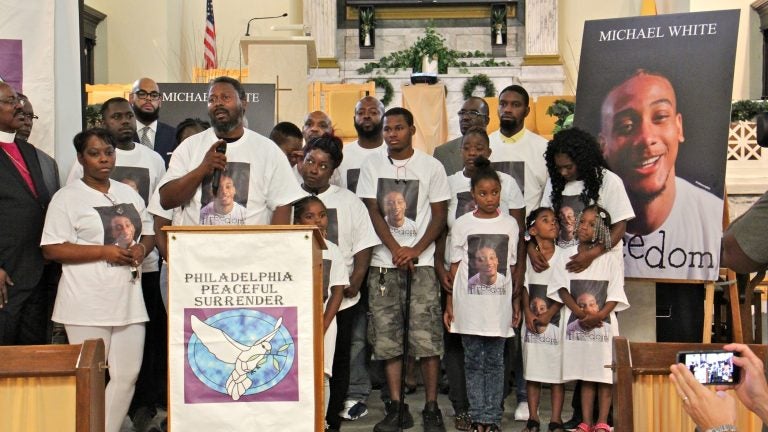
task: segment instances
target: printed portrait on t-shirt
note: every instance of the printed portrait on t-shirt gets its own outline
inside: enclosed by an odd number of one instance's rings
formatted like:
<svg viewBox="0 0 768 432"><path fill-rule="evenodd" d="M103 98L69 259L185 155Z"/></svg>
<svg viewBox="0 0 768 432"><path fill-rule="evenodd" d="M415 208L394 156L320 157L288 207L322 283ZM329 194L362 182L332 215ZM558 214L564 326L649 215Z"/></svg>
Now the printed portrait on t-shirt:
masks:
<svg viewBox="0 0 768 432"><path fill-rule="evenodd" d="M211 181L212 177L205 180L202 185L200 220L200 225L244 225L246 220L246 212L249 190L250 164L243 162L228 162L226 170L221 173L218 190L215 198L212 193Z"/></svg>
<svg viewBox="0 0 768 432"><path fill-rule="evenodd" d="M509 175L513 178L521 191L525 191L524 185L525 183L525 162L521 161L498 161L491 164L494 169Z"/></svg>
<svg viewBox="0 0 768 432"><path fill-rule="evenodd" d="M468 236L468 293L479 295L507 295L507 289L511 289L511 285L507 283L507 261L509 236L504 234L477 234Z"/></svg>
<svg viewBox="0 0 768 432"><path fill-rule="evenodd" d="M147 205L150 194L155 191L150 191L150 182L149 169L141 167L115 166L110 177L115 180L128 185L140 195L144 201L145 206Z"/></svg>
<svg viewBox="0 0 768 432"><path fill-rule="evenodd" d="M327 213L326 211L328 221L326 231L326 239L338 245L338 214L336 208L327 208Z"/></svg>
<svg viewBox="0 0 768 432"><path fill-rule="evenodd" d="M347 170L346 174L347 178L346 179L347 189L352 192L356 193L357 184L359 179L360 172L360 168L354 168Z"/></svg>
<svg viewBox="0 0 768 432"><path fill-rule="evenodd" d="M418 229L416 224L419 187L419 180L400 180L380 178L378 182L377 197L379 208L395 240L401 245L413 245L417 239Z"/></svg>
<svg viewBox="0 0 768 432"><path fill-rule="evenodd" d="M562 202L557 217L559 225L559 232L557 241L559 246L564 247L570 246L578 244L578 240L575 230L577 217L583 209L585 207L579 196L567 196L563 195Z"/></svg>
<svg viewBox="0 0 768 432"><path fill-rule="evenodd" d="M468 190L464 192L459 192L457 195L457 205L455 214L455 218L457 219L467 213L474 211L476 207L476 204L472 195Z"/></svg>
<svg viewBox="0 0 768 432"><path fill-rule="evenodd" d="M133 204L123 204L125 203L112 206L102 207L94 207L101 217L104 233L104 245L116 245L125 248L129 247L137 242L141 234L142 225L140 216Z"/></svg>
<svg viewBox="0 0 768 432"><path fill-rule="evenodd" d="M554 303L554 301L546 296L548 286L540 284L529 284L528 288L529 296L529 304L527 305L533 314L537 317L547 312ZM560 323L560 314L558 313L551 317L549 324L554 326L559 327Z"/></svg>
<svg viewBox="0 0 768 432"><path fill-rule="evenodd" d="M546 296L547 289L547 285L537 284L529 284L527 287L529 294L529 303L523 307L528 307L536 318L536 332L525 330L525 343L552 345L559 345L560 337L560 315L559 311L552 316L548 324L542 324L537 320L548 312L555 302Z"/></svg>
<svg viewBox="0 0 768 432"><path fill-rule="evenodd" d="M579 308L589 313L597 313L603 308L606 302L607 295L608 281L602 280L572 280L570 292ZM612 334L610 327L611 326L610 315L605 318L598 327L590 328L584 328L576 315L572 313L569 318L566 334L568 340L586 341L605 342L609 341Z"/></svg>
<svg viewBox="0 0 768 432"><path fill-rule="evenodd" d="M323 269L322 276L322 286L323 290L322 294L324 303L328 299L329 295L329 286L331 266L332 261L328 259L323 259L322 262Z"/></svg>

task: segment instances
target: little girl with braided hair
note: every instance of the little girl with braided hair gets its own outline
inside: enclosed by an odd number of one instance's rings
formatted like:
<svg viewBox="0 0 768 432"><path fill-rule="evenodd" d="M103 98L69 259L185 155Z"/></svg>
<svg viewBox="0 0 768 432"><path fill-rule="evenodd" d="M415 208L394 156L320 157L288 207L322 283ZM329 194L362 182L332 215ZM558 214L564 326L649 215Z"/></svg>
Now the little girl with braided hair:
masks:
<svg viewBox="0 0 768 432"><path fill-rule="evenodd" d="M567 327L563 339L563 381L581 380L582 423L578 425L576 432L611 432L607 420L611 404L612 386L612 371L604 366L612 362L611 339L619 334L616 313L629 307L624 288L622 254L604 253L595 258L585 270L578 272L568 271L568 287L551 287L547 297L566 305L565 323ZM591 205L584 208L577 219L576 232L579 244L564 251L567 257L599 247L611 251L611 217L607 210L597 205ZM598 417L593 424L593 409L596 398L598 407Z"/></svg>

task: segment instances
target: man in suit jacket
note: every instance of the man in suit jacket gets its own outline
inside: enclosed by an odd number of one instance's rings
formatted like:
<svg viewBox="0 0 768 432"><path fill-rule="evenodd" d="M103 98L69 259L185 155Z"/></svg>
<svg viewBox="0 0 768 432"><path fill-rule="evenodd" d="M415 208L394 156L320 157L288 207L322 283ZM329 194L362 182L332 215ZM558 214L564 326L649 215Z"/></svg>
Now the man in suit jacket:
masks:
<svg viewBox="0 0 768 432"><path fill-rule="evenodd" d="M461 153L461 145L463 137L467 130L476 126L486 128L490 120L489 113L489 107L486 101L479 97L472 96L466 100L458 114L459 118L461 136L445 143L435 148L433 156L441 162L445 169L447 175L449 176L463 169L463 159Z"/></svg>
<svg viewBox="0 0 768 432"><path fill-rule="evenodd" d="M155 150L164 160L167 169L171 155L176 146L175 127L158 121L160 112L162 95L157 84L154 80L145 77L134 82L129 100L132 106L136 120L136 128L137 132L133 140Z"/></svg>
<svg viewBox="0 0 768 432"><path fill-rule="evenodd" d="M41 284L44 265L40 244L46 209L50 199L43 177L35 148L24 141L16 139L15 133L22 125L22 101L8 84L0 82L0 172L0 249L0 345L41 344L45 342L46 322L46 309L45 292Z"/></svg>
<svg viewBox="0 0 768 432"><path fill-rule="evenodd" d="M58 166L55 159L36 146L35 147L41 167L45 184L51 196L57 192L60 188L60 179ZM16 131L16 138L34 145L28 141L34 124L34 120L38 118L34 113L33 106L27 96L21 93L17 93L20 99L24 100L21 116L22 118L22 127Z"/></svg>

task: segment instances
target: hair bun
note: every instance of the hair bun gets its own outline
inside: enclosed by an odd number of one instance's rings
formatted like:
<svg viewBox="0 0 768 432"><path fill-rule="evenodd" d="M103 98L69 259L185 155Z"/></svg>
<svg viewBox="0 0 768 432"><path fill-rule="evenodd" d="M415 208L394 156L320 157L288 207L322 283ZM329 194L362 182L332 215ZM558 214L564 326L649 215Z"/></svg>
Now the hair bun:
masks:
<svg viewBox="0 0 768 432"><path fill-rule="evenodd" d="M474 159L474 166L477 168L485 168L490 167L491 163L486 157L482 156L479 156Z"/></svg>

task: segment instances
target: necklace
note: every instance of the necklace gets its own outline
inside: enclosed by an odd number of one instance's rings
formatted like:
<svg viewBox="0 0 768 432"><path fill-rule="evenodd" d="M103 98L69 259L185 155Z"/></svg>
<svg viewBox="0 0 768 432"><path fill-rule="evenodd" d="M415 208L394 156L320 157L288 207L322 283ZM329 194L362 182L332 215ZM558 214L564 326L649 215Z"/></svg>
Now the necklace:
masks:
<svg viewBox="0 0 768 432"><path fill-rule="evenodd" d="M29 171L26 167L24 163L20 161L15 158L4 148L2 148L5 154L10 158L13 163L17 168L18 169L28 176L30 176L30 172Z"/></svg>
<svg viewBox="0 0 768 432"><path fill-rule="evenodd" d="M121 216L124 212L123 208L117 202L114 198L107 193L102 192L102 195L109 200L109 201L115 209L115 213Z"/></svg>
<svg viewBox="0 0 768 432"><path fill-rule="evenodd" d="M401 183L399 182L407 183L407 174L406 165L409 163L413 156L413 152L409 159L408 157L402 165L398 165L394 163L394 161L391 156L387 156L387 157L393 167L394 166L396 169L396 178L395 183ZM402 169L402 175L400 174Z"/></svg>

